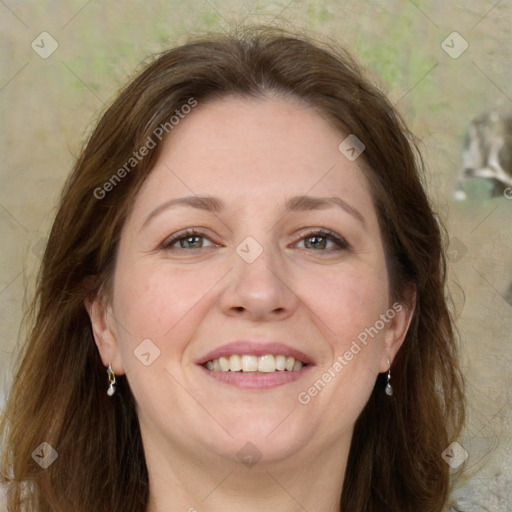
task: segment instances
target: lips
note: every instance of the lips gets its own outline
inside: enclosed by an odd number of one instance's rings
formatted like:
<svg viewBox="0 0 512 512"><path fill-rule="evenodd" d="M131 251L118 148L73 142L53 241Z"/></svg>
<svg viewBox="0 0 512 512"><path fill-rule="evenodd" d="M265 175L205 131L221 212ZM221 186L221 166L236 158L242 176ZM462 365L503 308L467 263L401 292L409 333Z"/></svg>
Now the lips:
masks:
<svg viewBox="0 0 512 512"><path fill-rule="evenodd" d="M313 365L313 359L303 352L288 345L278 342L237 341L226 344L215 349L208 353L196 362L200 365L205 365L209 362L212 362L221 358L230 358L230 356L237 355L241 357L244 355L249 355L259 357L270 355L280 355L300 361L304 365Z"/></svg>
<svg viewBox="0 0 512 512"><path fill-rule="evenodd" d="M244 390L259 391L267 390L291 383L305 376L314 366L314 361L310 356L299 350L279 342L238 341L218 347L199 359L196 363L206 376L213 379L217 382ZM258 360L258 367L254 366L254 360ZM285 360L285 366L283 369L283 360ZM260 363L263 363L263 367L259 367ZM293 367L289 364L293 361Z"/></svg>

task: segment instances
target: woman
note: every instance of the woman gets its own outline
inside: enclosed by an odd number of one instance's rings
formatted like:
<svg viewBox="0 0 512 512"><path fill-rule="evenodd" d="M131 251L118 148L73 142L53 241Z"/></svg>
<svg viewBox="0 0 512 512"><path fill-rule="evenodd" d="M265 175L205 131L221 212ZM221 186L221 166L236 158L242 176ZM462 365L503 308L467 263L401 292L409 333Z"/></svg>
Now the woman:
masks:
<svg viewBox="0 0 512 512"><path fill-rule="evenodd" d="M218 510L401 511L441 511L449 493L449 467L440 455L459 434L464 416L463 390L452 324L445 297L445 262L441 230L422 186L421 162L411 137L396 111L345 52L275 30L255 29L191 42L161 54L122 91L98 123L66 184L42 264L34 321L4 414L5 451L1 469L11 511L214 511Z"/></svg>

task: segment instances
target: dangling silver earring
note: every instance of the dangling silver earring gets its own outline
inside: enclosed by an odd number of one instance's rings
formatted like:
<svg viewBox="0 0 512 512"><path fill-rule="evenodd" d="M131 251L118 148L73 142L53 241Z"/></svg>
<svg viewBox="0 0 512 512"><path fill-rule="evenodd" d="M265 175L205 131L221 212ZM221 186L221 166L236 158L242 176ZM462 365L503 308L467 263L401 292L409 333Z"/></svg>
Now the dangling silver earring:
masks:
<svg viewBox="0 0 512 512"><path fill-rule="evenodd" d="M116 381L115 374L112 368L110 362L109 365L107 369L107 373L109 382L109 386L107 392L108 396L112 396L115 392Z"/></svg>
<svg viewBox="0 0 512 512"><path fill-rule="evenodd" d="M389 367L387 377L387 384L385 388L385 392L388 396L392 396L393 394L393 389L390 383L391 375L390 369L391 365L388 357L388 363Z"/></svg>

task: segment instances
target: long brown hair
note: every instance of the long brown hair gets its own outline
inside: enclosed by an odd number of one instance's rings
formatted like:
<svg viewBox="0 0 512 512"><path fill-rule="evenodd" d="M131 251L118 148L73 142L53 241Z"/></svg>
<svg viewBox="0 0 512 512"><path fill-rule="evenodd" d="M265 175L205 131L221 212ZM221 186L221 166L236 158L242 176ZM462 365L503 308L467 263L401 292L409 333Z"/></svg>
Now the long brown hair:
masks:
<svg viewBox="0 0 512 512"><path fill-rule="evenodd" d="M193 41L158 55L121 93L101 118L81 154L65 186L42 263L34 306L34 321L20 357L19 365L2 419L3 456L0 475L7 489L9 511L144 512L150 490L134 400L125 377L118 378L118 392L110 399L106 394L107 378L93 338L83 299L109 283L114 266L121 228L140 185L147 177L161 149L158 129L167 125L166 135L173 137L169 119L186 104L201 104L212 98L232 94L251 98L279 94L302 99L322 114L343 134L355 134L366 146L360 161L370 184L384 242L392 295L400 300L406 285L414 283L417 294L413 319L404 343L392 366L394 397L384 397L383 375L379 376L370 399L356 422L342 494L342 510L366 512L404 511L425 512L441 511L450 489L449 467L440 455L460 432L465 413L463 383L459 368L454 328L446 300L444 234L423 189L423 166L417 146L397 111L344 49L304 36L299 37L276 29L253 28ZM44 441L56 450L59 458L45 470L35 462L32 453ZM155 143L144 158L130 160L150 139Z"/></svg>

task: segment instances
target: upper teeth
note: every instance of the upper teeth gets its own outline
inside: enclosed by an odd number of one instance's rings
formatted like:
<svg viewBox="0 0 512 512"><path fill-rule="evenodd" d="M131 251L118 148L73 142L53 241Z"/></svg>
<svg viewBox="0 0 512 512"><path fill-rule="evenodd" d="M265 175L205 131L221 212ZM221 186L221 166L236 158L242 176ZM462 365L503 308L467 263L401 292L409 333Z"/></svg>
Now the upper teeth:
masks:
<svg viewBox="0 0 512 512"><path fill-rule="evenodd" d="M277 370L282 371L295 371L300 370L303 366L302 362L292 357L287 357L283 355L273 355L269 354L258 357L253 355L232 355L228 357L222 357L207 362L206 367L210 370L214 371L253 372L262 372L269 373Z"/></svg>

